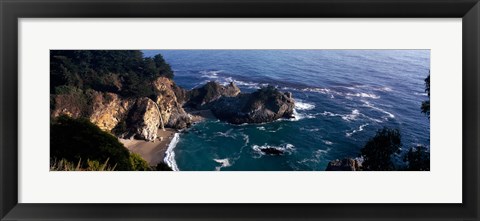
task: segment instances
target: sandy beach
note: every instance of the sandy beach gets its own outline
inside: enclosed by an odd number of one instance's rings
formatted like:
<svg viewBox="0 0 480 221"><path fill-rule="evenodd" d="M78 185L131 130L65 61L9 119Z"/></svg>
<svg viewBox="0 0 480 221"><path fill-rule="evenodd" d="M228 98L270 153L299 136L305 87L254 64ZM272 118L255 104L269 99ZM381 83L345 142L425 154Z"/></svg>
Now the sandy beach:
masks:
<svg viewBox="0 0 480 221"><path fill-rule="evenodd" d="M131 139L119 139L121 143L123 143L125 147L131 151L131 152L139 154L142 158L148 162L150 166L156 166L159 162L163 162L164 156L165 158L165 153L173 137L176 132L176 130L169 128L165 128L165 132L161 129L157 129L157 134L158 138L154 142L150 141Z"/></svg>

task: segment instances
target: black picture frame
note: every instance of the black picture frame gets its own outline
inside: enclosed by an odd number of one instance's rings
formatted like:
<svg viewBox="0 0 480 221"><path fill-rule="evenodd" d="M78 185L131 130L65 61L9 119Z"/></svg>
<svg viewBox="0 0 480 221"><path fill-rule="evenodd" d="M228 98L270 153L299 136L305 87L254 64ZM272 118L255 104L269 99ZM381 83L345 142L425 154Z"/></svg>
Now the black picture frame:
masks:
<svg viewBox="0 0 480 221"><path fill-rule="evenodd" d="M0 101L1 112L0 117L0 154L1 158L0 169L0 210L1 220L188 220L192 219L215 220L376 220L479 220L480 159L479 150L479 101L480 5L477 0L369 0L365 1L353 0L221 0L123 0L115 1L103 0L99 1L91 0L1 0L0 7L1 20ZM463 81L463 138L463 204L457 204L28 204L18 203L18 78L18 18L53 18L62 18L85 17L93 18L180 17L211 17L215 18L238 17L287 17L370 17L375 18L398 17L419 18L430 17L434 18L453 17L462 18Z"/></svg>

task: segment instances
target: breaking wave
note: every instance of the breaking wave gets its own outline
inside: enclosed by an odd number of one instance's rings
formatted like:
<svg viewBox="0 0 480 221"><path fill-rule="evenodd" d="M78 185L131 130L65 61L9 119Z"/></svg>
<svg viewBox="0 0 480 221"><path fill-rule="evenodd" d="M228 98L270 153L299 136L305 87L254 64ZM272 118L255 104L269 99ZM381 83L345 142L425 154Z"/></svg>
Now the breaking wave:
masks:
<svg viewBox="0 0 480 221"><path fill-rule="evenodd" d="M222 167L223 168L228 167L232 165L229 160L230 159L226 158L224 159L212 159L216 162L220 164L220 166L215 167L216 172L217 171L220 171Z"/></svg>
<svg viewBox="0 0 480 221"><path fill-rule="evenodd" d="M173 138L170 143L169 142L168 148L165 154L164 162L174 171L179 171L175 158L175 154L174 150L179 141L179 133L175 133Z"/></svg>
<svg viewBox="0 0 480 221"><path fill-rule="evenodd" d="M252 148L255 152L261 155L265 155L265 153L261 150L264 149L268 149L272 148L280 151L286 153L291 153L294 149L294 145L287 143L277 146L270 145L266 144L262 145L253 145Z"/></svg>
<svg viewBox="0 0 480 221"><path fill-rule="evenodd" d="M350 137L354 134L358 132L359 132L363 131L364 127L368 126L369 124L367 123L365 124L364 124L358 127L360 128L356 129L352 130L354 131L348 132L347 131L346 136L349 137Z"/></svg>
<svg viewBox="0 0 480 221"><path fill-rule="evenodd" d="M361 115L360 111L357 109L353 109L351 113L349 114L336 114L331 112L325 111L322 113L320 114L324 116L337 117L341 117L343 120L348 121L353 121L357 119L357 117Z"/></svg>
<svg viewBox="0 0 480 221"><path fill-rule="evenodd" d="M298 99L297 98L295 102L294 106L295 104L295 109L298 110L311 110L315 108L315 105L312 103L303 102L303 100Z"/></svg>

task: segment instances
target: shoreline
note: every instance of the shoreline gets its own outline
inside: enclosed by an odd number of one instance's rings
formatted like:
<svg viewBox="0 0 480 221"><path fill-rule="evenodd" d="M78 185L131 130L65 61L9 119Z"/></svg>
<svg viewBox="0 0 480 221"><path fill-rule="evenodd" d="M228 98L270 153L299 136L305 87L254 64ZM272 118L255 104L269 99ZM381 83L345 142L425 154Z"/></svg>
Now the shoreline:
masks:
<svg viewBox="0 0 480 221"><path fill-rule="evenodd" d="M157 164L162 162L165 163L173 169L171 170L178 170L174 157L175 157L174 149L179 140L179 136L182 130L179 131L175 129L171 128L166 128L163 130L159 128L157 131L157 139L154 141L148 141L136 139L125 139L117 138L130 152L138 154L151 166L157 166ZM202 110L196 111L187 112L190 116L194 124L205 120L209 118L215 118L214 117L210 110Z"/></svg>
<svg viewBox="0 0 480 221"><path fill-rule="evenodd" d="M119 139L120 142L131 152L138 154L151 166L157 166L157 164L164 161L166 154L168 148L174 137L176 133L178 133L175 129L169 128L165 128L165 132L161 129L157 129L157 139L154 141L149 141L134 139Z"/></svg>

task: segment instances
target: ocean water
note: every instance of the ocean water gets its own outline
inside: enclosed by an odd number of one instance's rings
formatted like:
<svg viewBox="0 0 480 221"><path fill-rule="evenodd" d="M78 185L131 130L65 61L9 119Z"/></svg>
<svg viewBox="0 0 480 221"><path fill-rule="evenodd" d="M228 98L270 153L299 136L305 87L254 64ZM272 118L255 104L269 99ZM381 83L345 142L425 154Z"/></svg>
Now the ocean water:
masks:
<svg viewBox="0 0 480 221"><path fill-rule="evenodd" d="M377 130L386 127L399 129L402 136L403 150L421 144L430 148L430 121L420 110L421 102L428 99L424 89L424 79L429 75L430 61L430 50L149 50L144 52L146 57L161 53L174 70L176 83L187 90L198 87L209 81L215 81L225 84L234 81L243 92L251 92L266 84L274 85L282 91L291 91L296 101L296 118L260 124L233 125L213 119L202 122L179 134L169 148L166 161L177 170L195 171L229 170L238 171L324 171L329 161L349 157L357 157L368 139L374 136ZM278 156L266 155L259 149L268 147L284 150L285 154Z"/></svg>

